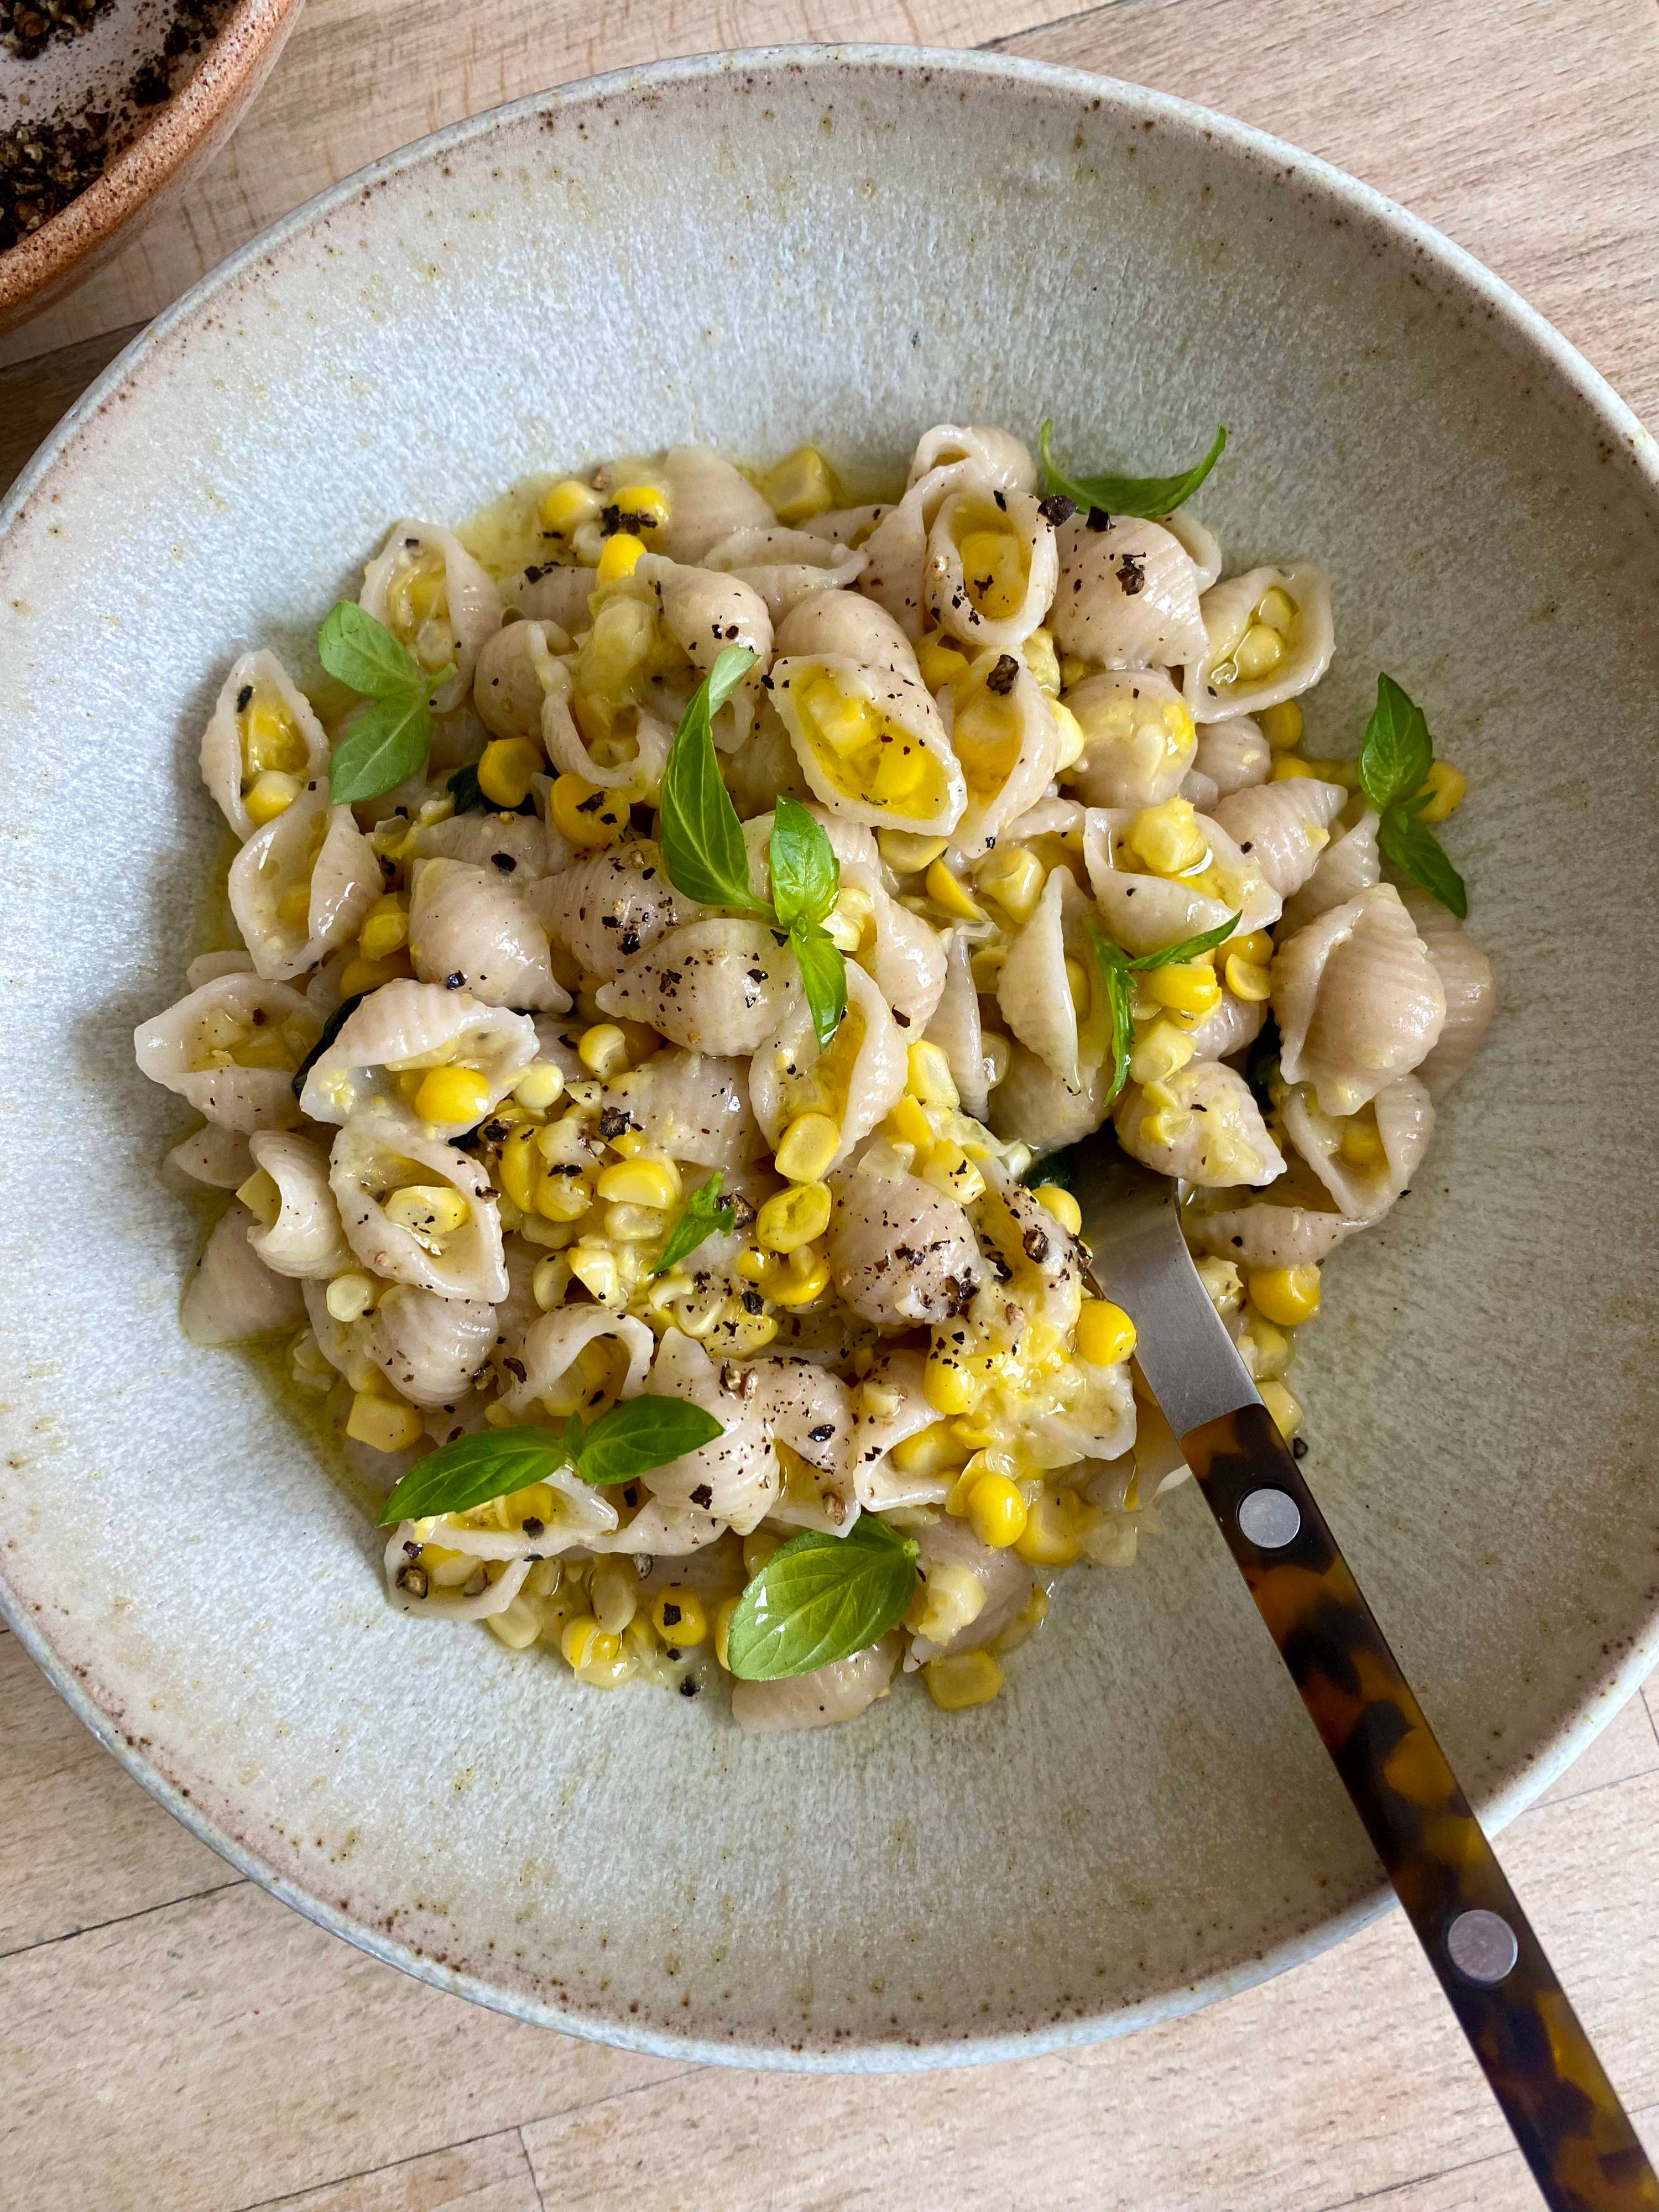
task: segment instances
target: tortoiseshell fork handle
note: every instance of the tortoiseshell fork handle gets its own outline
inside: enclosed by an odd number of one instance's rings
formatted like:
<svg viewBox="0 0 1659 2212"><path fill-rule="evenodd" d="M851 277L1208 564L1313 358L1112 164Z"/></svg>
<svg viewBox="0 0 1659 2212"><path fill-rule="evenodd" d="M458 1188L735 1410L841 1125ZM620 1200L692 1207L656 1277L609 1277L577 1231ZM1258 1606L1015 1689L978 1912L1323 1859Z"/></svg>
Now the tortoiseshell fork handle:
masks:
<svg viewBox="0 0 1659 2212"><path fill-rule="evenodd" d="M1195 1428L1183 1438L1186 1457L1549 2206L1559 2212L1659 2212L1659 2184L1625 2112L1296 1464L1264 1407L1255 1402Z"/></svg>

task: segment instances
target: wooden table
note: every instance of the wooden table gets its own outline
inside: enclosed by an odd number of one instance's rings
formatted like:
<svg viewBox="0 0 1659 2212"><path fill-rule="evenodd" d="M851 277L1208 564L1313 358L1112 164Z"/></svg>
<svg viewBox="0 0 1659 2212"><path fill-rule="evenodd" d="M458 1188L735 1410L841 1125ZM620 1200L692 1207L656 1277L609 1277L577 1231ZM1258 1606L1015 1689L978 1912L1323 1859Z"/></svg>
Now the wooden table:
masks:
<svg viewBox="0 0 1659 2212"><path fill-rule="evenodd" d="M0 2208L229 2212L279 2203L313 2212L1008 2212L1008 2207L1148 2212L1505 2212L1538 2201L1414 1943L1397 1914L1310 1966L1198 2015L1121 2042L994 2070L871 2081L711 2072L556 2038L445 1997L346 1947L269 1899L179 1829L78 1729L8 1635L0 1641ZM0 345L0 483L131 331L264 222L369 158L451 119L547 84L654 56L801 38L860 38L999 48L1119 75L1220 106L1328 156L1450 231L1547 313L1650 421L1659 421L1659 361L1651 343L1659 205L1659 27L1649 0L1184 0L1067 9L1065 0L311 0L286 55L232 144L158 224L80 293ZM1659 1677L1504 1841L1510 1869L1651 2148L1659 2139Z"/></svg>

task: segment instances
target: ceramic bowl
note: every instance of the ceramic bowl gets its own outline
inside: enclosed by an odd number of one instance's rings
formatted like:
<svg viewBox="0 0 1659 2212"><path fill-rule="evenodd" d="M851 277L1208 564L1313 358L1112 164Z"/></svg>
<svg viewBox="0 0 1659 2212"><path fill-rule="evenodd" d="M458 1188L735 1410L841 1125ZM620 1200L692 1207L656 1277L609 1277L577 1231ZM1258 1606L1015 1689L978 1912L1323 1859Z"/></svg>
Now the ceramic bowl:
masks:
<svg viewBox="0 0 1659 2212"><path fill-rule="evenodd" d="M68 42L53 42L29 61L0 53L0 131L17 122L76 121L89 111L130 108L129 89L140 71L161 72L172 80L172 96L134 112L141 123L100 176L36 230L0 253L0 335L76 287L223 142L275 64L304 0L234 0L219 28L195 60L171 58L167 42L176 10L155 0L112 0L86 33Z"/></svg>
<svg viewBox="0 0 1659 2212"><path fill-rule="evenodd" d="M319 617L399 514L463 517L518 474L693 437L765 461L811 434L855 477L898 470L920 428L941 419L1058 428L1061 449L1097 465L1163 470L1232 434L1200 505L1235 569L1284 552L1322 561L1334 576L1339 655L1310 708L1314 751L1354 750L1380 666L1407 684L1471 787L1449 836L1498 972L1504 1011L1409 1199L1337 1259L1298 1380L1310 1409L1309 1474L1486 1817L1501 1826L1589 1741L1655 1657L1656 1505L1642 1254L1654 1248L1651 704L1659 690L1655 455L1617 398L1540 319L1455 247L1354 182L1235 123L1149 92L1000 58L810 48L674 64L538 96L403 151L278 225L161 319L88 394L18 486L0 543L6 855L0 878L6 1357L0 1508L6 1613L100 1740L202 1838L320 1923L433 1982L528 2019L659 2051L781 2066L899 2067L1029 2052L1169 2017L1306 1959L1379 1909L1379 1870L1192 1487L1173 1496L1133 1572L1073 1573L994 1705L946 1717L914 1686L843 1730L747 1740L711 1698L586 1692L555 1661L392 1613L365 1516L265 1370L184 1342L174 1314L200 1229L155 1172L186 1119L132 1067L131 1027L177 995L219 829L193 764L198 733L229 657L264 639L303 654Z"/></svg>

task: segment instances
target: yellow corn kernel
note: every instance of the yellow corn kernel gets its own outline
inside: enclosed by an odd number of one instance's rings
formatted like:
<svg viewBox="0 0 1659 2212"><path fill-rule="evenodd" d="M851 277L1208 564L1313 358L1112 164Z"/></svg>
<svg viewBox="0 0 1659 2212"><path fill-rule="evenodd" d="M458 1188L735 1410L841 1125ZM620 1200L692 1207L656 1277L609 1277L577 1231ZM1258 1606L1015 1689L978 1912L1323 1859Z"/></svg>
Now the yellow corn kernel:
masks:
<svg viewBox="0 0 1659 2212"><path fill-rule="evenodd" d="M1063 774L1080 759L1087 746L1086 736L1073 711L1057 699L1051 706L1059 729L1060 741L1056 761L1056 774Z"/></svg>
<svg viewBox="0 0 1659 2212"><path fill-rule="evenodd" d="M491 1088L486 1079L476 1071L453 1066L430 1068L422 1075L413 1102L415 1113L422 1121L473 1126L487 1114L491 1105Z"/></svg>
<svg viewBox="0 0 1659 2212"><path fill-rule="evenodd" d="M356 1392L346 1425L346 1436L380 1452L391 1454L409 1449L424 1436L424 1423L420 1410L403 1401L368 1390Z"/></svg>
<svg viewBox="0 0 1659 2212"><path fill-rule="evenodd" d="M538 1059L532 1063L514 1085L512 1096L519 1104L533 1112L545 1112L553 1106L562 1094L565 1080L562 1070L557 1062L544 1059Z"/></svg>
<svg viewBox="0 0 1659 2212"><path fill-rule="evenodd" d="M736 1263L736 1272L742 1279L757 1283L762 1280L770 1267L771 1261L766 1253L753 1247L749 1247L738 1255Z"/></svg>
<svg viewBox="0 0 1659 2212"><path fill-rule="evenodd" d="M806 1305L819 1297L829 1286L830 1272L828 1261L811 1244L804 1244L769 1269L759 1287L769 1301L788 1309Z"/></svg>
<svg viewBox="0 0 1659 2212"><path fill-rule="evenodd" d="M1294 1439L1302 1428L1304 1417L1302 1407L1285 1384L1277 1379L1267 1379L1259 1383L1258 1389L1264 1406L1279 1432L1287 1443Z"/></svg>
<svg viewBox="0 0 1659 2212"><path fill-rule="evenodd" d="M1462 773L1449 763L1437 760L1431 763L1422 789L1430 794L1427 802L1418 809L1417 819L1430 823L1443 822L1462 803L1466 793L1466 781Z"/></svg>
<svg viewBox="0 0 1659 2212"><path fill-rule="evenodd" d="M572 1273L587 1288L597 1303L616 1306L623 1302L617 1261L614 1252L604 1246L579 1243L568 1255Z"/></svg>
<svg viewBox="0 0 1659 2212"><path fill-rule="evenodd" d="M1073 1009L1080 1020L1086 1018L1091 1002L1091 984L1088 971L1080 959L1067 956L1063 963Z"/></svg>
<svg viewBox="0 0 1659 2212"><path fill-rule="evenodd" d="M666 1584L657 1592L651 1608L652 1623L666 1644L684 1649L696 1647L707 1638L709 1626L702 1602L695 1593L682 1584Z"/></svg>
<svg viewBox="0 0 1659 2212"><path fill-rule="evenodd" d="M924 1395L929 1406L937 1413L947 1416L965 1414L972 1410L982 1395L983 1384L958 1360L937 1350L928 1355L924 1371Z"/></svg>
<svg viewBox="0 0 1659 2212"><path fill-rule="evenodd" d="M1258 1382L1280 1376L1289 1364L1292 1350L1291 1339L1285 1333L1257 1312L1249 1317L1249 1334L1256 1348L1257 1358L1254 1374Z"/></svg>
<svg viewBox="0 0 1659 2212"><path fill-rule="evenodd" d="M1282 658L1285 649L1285 639L1277 630L1261 623L1253 623L1234 649L1231 657L1241 679L1251 682L1268 674Z"/></svg>
<svg viewBox="0 0 1659 2212"><path fill-rule="evenodd" d="M946 1139L934 1145L919 1166L920 1176L932 1187L964 1206L972 1205L985 1194L986 1182L981 1170L969 1158L960 1144Z"/></svg>
<svg viewBox="0 0 1659 2212"><path fill-rule="evenodd" d="M536 1211L535 1191L538 1158L534 1149L536 1131L530 1126L514 1130L502 1144L496 1175L497 1186L524 1213Z"/></svg>
<svg viewBox="0 0 1659 2212"><path fill-rule="evenodd" d="M556 536L569 537L581 524L598 519L604 502L590 486L568 477L553 483L541 495L537 514L543 530Z"/></svg>
<svg viewBox="0 0 1659 2212"><path fill-rule="evenodd" d="M986 918L983 910L975 901L967 888L940 859L934 861L927 871L926 883L928 895L950 915L969 922L983 921Z"/></svg>
<svg viewBox="0 0 1659 2212"><path fill-rule="evenodd" d="M1164 1083L1194 1057L1196 1048L1192 1035L1166 1020L1158 1019L1133 1042L1129 1069L1131 1079L1142 1085Z"/></svg>
<svg viewBox="0 0 1659 2212"><path fill-rule="evenodd" d="M798 1183L766 1200L758 1212L755 1231L758 1243L772 1252L787 1255L812 1242L828 1229L831 1210L831 1194L827 1185L819 1180Z"/></svg>
<svg viewBox="0 0 1659 2212"><path fill-rule="evenodd" d="M1236 953L1225 957L1224 974L1227 988L1238 999L1248 1003L1265 1003L1270 995L1271 980L1269 967L1248 961Z"/></svg>
<svg viewBox="0 0 1659 2212"><path fill-rule="evenodd" d="M339 974L338 987L343 1000L368 993L391 981L411 977L412 968L406 953L399 951L383 960L371 960L357 956L348 962Z"/></svg>
<svg viewBox="0 0 1659 2212"><path fill-rule="evenodd" d="M276 769L261 770L244 797L244 806L257 829L278 817L297 799L304 786L298 777Z"/></svg>
<svg viewBox="0 0 1659 2212"><path fill-rule="evenodd" d="M877 830L877 841L884 858L900 876L924 871L945 848L949 839L884 829Z"/></svg>
<svg viewBox="0 0 1659 2212"><path fill-rule="evenodd" d="M588 1027L578 1042L577 1051L583 1066L603 1082L624 1072L628 1058L627 1039L621 1029L613 1024L605 1023Z"/></svg>
<svg viewBox="0 0 1659 2212"><path fill-rule="evenodd" d="M1042 1626L1047 1617L1049 1603L1048 1593L1040 1585L1034 1586L1021 1612L983 1648L999 1657L1016 1649Z"/></svg>
<svg viewBox="0 0 1659 2212"><path fill-rule="evenodd" d="M961 1102L948 1057L938 1044L924 1041L911 1044L908 1048L906 1091L915 1099L956 1111Z"/></svg>
<svg viewBox="0 0 1659 2212"><path fill-rule="evenodd" d="M1013 1546L1018 1556L1029 1565L1038 1566L1065 1566L1073 1564L1082 1553L1082 1503L1074 1492L1042 1493L1030 1507L1025 1527Z"/></svg>
<svg viewBox="0 0 1659 2212"><path fill-rule="evenodd" d="M981 1579L969 1567L938 1562L919 1576L913 1601L904 1617L904 1624L915 1635L939 1646L946 1645L983 1613L988 1592Z"/></svg>
<svg viewBox="0 0 1659 2212"><path fill-rule="evenodd" d="M1126 836L1129 848L1155 873L1172 877L1204 863L1209 848L1190 802L1178 798L1139 811L1130 823Z"/></svg>
<svg viewBox="0 0 1659 2212"><path fill-rule="evenodd" d="M522 1596L517 1596L500 1613L486 1617L485 1626L495 1638L509 1649L518 1650L527 1649L536 1642L541 1629L541 1616L538 1608Z"/></svg>
<svg viewBox="0 0 1659 2212"><path fill-rule="evenodd" d="M952 642L936 632L922 640L917 648L917 660L923 684L930 692L936 692L956 681L965 673L969 665L967 656Z"/></svg>
<svg viewBox="0 0 1659 2212"><path fill-rule="evenodd" d="M823 453L811 446L802 446L775 465L761 480L760 491L785 527L792 528L836 507L842 496L835 476Z"/></svg>
<svg viewBox="0 0 1659 2212"><path fill-rule="evenodd" d="M925 1152L933 1146L935 1132L920 1101L914 1096L906 1095L897 1101L888 1115L887 1127L897 1142L910 1145Z"/></svg>
<svg viewBox="0 0 1659 2212"><path fill-rule="evenodd" d="M1386 1158L1386 1152L1373 1115L1354 1115L1343 1123L1340 1150L1344 1159L1358 1166L1374 1166L1382 1164Z"/></svg>
<svg viewBox="0 0 1659 2212"><path fill-rule="evenodd" d="M928 1477L959 1470L963 1462L963 1449L948 1420L937 1420L894 1445L890 1455L894 1465L903 1474Z"/></svg>
<svg viewBox="0 0 1659 2212"><path fill-rule="evenodd" d="M1040 626L1027 637L1022 648L1026 665L1037 685L1052 699L1057 697L1061 687L1059 656L1052 630Z"/></svg>
<svg viewBox="0 0 1659 2212"><path fill-rule="evenodd" d="M1236 935L1224 941L1224 951L1228 957L1235 956L1251 964L1265 967L1271 962L1274 949L1270 933L1265 928Z"/></svg>
<svg viewBox="0 0 1659 2212"><path fill-rule="evenodd" d="M605 1644L617 1645L617 1638L606 1637L599 1622L592 1614L578 1615L567 1622L561 1634L560 1645L562 1655L574 1669L579 1673L589 1664L615 1655L615 1650L608 1653L602 1649Z"/></svg>
<svg viewBox="0 0 1659 2212"><path fill-rule="evenodd" d="M1072 1193L1062 1187L1053 1183L1046 1183L1036 1188L1032 1194L1071 1235L1079 1235L1081 1228L1081 1212L1079 1205Z"/></svg>
<svg viewBox="0 0 1659 2212"><path fill-rule="evenodd" d="M947 1712L963 1710L992 1702L1003 1686L1005 1677L994 1657L983 1650L951 1655L929 1662L921 1668L935 1705Z"/></svg>
<svg viewBox="0 0 1659 2212"><path fill-rule="evenodd" d="M495 738L486 747L477 766L477 778L480 792L495 805L504 809L516 809L530 793L532 778L546 768L546 758L539 744L526 736Z"/></svg>
<svg viewBox="0 0 1659 2212"><path fill-rule="evenodd" d="M1296 604L1283 588L1276 586L1270 588L1260 602L1255 611L1255 620L1286 638L1295 621L1297 613Z"/></svg>
<svg viewBox="0 0 1659 2212"><path fill-rule="evenodd" d="M343 1273L330 1280L325 1297L326 1309L331 1318L343 1324L349 1324L362 1317L374 1304L376 1286L373 1279L365 1273L355 1270Z"/></svg>
<svg viewBox="0 0 1659 2212"><path fill-rule="evenodd" d="M252 703L241 720L242 754L247 772L254 776L270 769L298 775L307 764L307 745L297 726L282 701L267 697Z"/></svg>
<svg viewBox="0 0 1659 2212"><path fill-rule="evenodd" d="M738 1596L731 1596L723 1601L716 1609L714 1624L714 1638L715 1657L721 1668L729 1668L728 1645L730 1625L738 1602Z"/></svg>
<svg viewBox="0 0 1659 2212"><path fill-rule="evenodd" d="M1022 925L1030 919L1043 889L1047 872L1037 855L1024 846L1014 846L996 850L978 870L975 888L993 898L1016 925Z"/></svg>
<svg viewBox="0 0 1659 2212"><path fill-rule="evenodd" d="M600 1200L655 1209L665 1209L674 1204L681 1194L681 1178L672 1160L637 1158L619 1161L602 1170L597 1182L597 1194Z"/></svg>
<svg viewBox="0 0 1659 2212"><path fill-rule="evenodd" d="M1005 1476L985 1473L976 1480L967 1498L967 1516L981 1540L991 1548L1006 1548L1016 1543L1027 1525L1028 1507L1018 1488Z"/></svg>
<svg viewBox="0 0 1659 2212"><path fill-rule="evenodd" d="M758 1575L786 1540L781 1534L773 1529L756 1528L742 1540L742 1553L745 1575L750 1579Z"/></svg>
<svg viewBox="0 0 1659 2212"><path fill-rule="evenodd" d="M988 945L970 955L969 966L976 992L983 995L994 995L1006 954L1006 947Z"/></svg>
<svg viewBox="0 0 1659 2212"><path fill-rule="evenodd" d="M842 1146L841 1125L827 1115L811 1111L794 1117L784 1131L775 1156L777 1172L791 1182L806 1183L821 1181L833 1164Z"/></svg>
<svg viewBox="0 0 1659 2212"><path fill-rule="evenodd" d="M282 1202L278 1186L267 1171L261 1168L256 1170L236 1191L235 1197L252 1212L267 1229L275 1224L281 1211Z"/></svg>
<svg viewBox="0 0 1659 2212"><path fill-rule="evenodd" d="M406 892L385 893L370 906L362 925L359 939L359 956L368 960L380 961L408 943L410 902Z"/></svg>
<svg viewBox="0 0 1659 2212"><path fill-rule="evenodd" d="M532 1277L532 1291L537 1305L542 1311L550 1310L562 1303L572 1279L572 1272L568 1256L562 1253L550 1253L538 1262Z"/></svg>
<svg viewBox="0 0 1659 2212"><path fill-rule="evenodd" d="M277 921L287 928L304 933L307 930L312 895L310 879L307 879L290 885L276 900L275 911Z"/></svg>
<svg viewBox="0 0 1659 2212"><path fill-rule="evenodd" d="M466 1199L451 1185L407 1185L388 1195L383 1205L387 1218L404 1229L429 1248L441 1239L463 1226L471 1216Z"/></svg>
<svg viewBox="0 0 1659 2212"><path fill-rule="evenodd" d="M1138 986L1154 1003L1200 1019L1212 1012L1221 1000L1221 986L1207 962L1174 963L1141 973L1136 979Z"/></svg>
<svg viewBox="0 0 1659 2212"><path fill-rule="evenodd" d="M1269 781L1316 777L1316 771L1310 763L1297 756L1288 753L1278 753L1273 757L1269 772Z"/></svg>
<svg viewBox="0 0 1659 2212"><path fill-rule="evenodd" d="M595 850L615 842L627 826L628 805L617 793L596 787L580 776L568 773L558 775L552 787L549 808L554 826L571 844Z"/></svg>
<svg viewBox="0 0 1659 2212"><path fill-rule="evenodd" d="M635 1614L638 1601L638 1577L632 1561L613 1554L595 1560L591 1571L589 1584L593 1613L600 1626L606 1633L620 1637Z"/></svg>
<svg viewBox="0 0 1659 2212"><path fill-rule="evenodd" d="M631 574L646 550L643 540L631 532L619 531L605 540L598 564L597 577L600 585L619 580Z"/></svg>
<svg viewBox="0 0 1659 2212"><path fill-rule="evenodd" d="M1321 1300L1321 1278L1318 1265L1311 1263L1288 1268L1260 1268L1252 1270L1248 1279L1250 1302L1271 1322L1283 1327L1293 1327L1312 1317L1319 1310Z"/></svg>
<svg viewBox="0 0 1659 2212"><path fill-rule="evenodd" d="M612 495L612 502L622 515L642 528L658 529L666 521L669 513L669 501L664 490L654 484L644 483L619 489Z"/></svg>
<svg viewBox="0 0 1659 2212"><path fill-rule="evenodd" d="M1300 743L1304 732L1304 720L1302 708L1297 702L1291 699L1260 710L1254 717L1270 747L1276 750L1288 749Z"/></svg>
<svg viewBox="0 0 1659 2212"><path fill-rule="evenodd" d="M1084 1297L1075 1328L1075 1346L1078 1357L1091 1364L1105 1368L1126 1360L1133 1353L1138 1334L1130 1316L1120 1306L1105 1299Z"/></svg>

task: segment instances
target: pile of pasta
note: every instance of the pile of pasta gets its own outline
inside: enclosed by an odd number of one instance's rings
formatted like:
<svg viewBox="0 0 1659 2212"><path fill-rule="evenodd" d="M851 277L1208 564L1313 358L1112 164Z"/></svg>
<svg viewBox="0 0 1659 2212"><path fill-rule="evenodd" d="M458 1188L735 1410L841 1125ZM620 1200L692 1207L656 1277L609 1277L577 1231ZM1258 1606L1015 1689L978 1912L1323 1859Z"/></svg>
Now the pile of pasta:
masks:
<svg viewBox="0 0 1659 2212"><path fill-rule="evenodd" d="M227 886L240 945L192 961L187 996L137 1031L138 1064L206 1117L167 1157L185 1187L231 1193L185 1290L183 1326L204 1345L286 1336L294 1382L329 1401L382 1492L434 1447L495 1425L559 1425L647 1390L693 1401L721 1423L719 1440L616 1487L562 1474L464 1511L400 1523L386 1551L391 1601L410 1615L483 1623L512 1649L546 1646L594 1687L644 1677L694 1693L720 1666L733 1601L787 1537L879 1516L915 1542L917 1594L903 1621L867 1648L788 1680L738 1682L733 1711L754 1729L844 1721L917 1669L943 1706L982 1704L1070 1564L1128 1565L1155 1496L1187 1472L1156 1407L1137 1400L1133 1326L1090 1285L1074 1201L1041 1164L1109 1121L1131 1156L1194 1189L1186 1219L1207 1289L1283 1430L1303 1419L1284 1377L1323 1261L1405 1190L1492 1010L1491 968L1443 907L1383 881L1376 822L1349 762L1306 760L1299 707L1333 652L1328 580L1296 560L1224 578L1218 542L1192 515L1115 516L1041 495L1034 456L1000 428L930 428L896 502L848 507L811 448L760 477L695 446L521 486L464 532L400 520L366 571L360 602L435 678L429 758L409 781L368 804L331 804L329 762L362 708L326 678L305 691L269 650L235 661L200 746L204 779L240 842ZM847 1013L822 1048L793 949L771 921L697 903L670 879L658 810L669 745L699 682L732 644L755 656L712 729L760 896L779 797L805 803L840 863L827 933L846 957ZM1218 947L1136 974L1124 1081L1094 931L1133 961L1237 918ZM694 1199L711 1215L701 1242L660 1264Z"/></svg>

